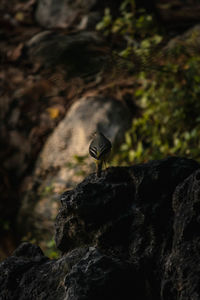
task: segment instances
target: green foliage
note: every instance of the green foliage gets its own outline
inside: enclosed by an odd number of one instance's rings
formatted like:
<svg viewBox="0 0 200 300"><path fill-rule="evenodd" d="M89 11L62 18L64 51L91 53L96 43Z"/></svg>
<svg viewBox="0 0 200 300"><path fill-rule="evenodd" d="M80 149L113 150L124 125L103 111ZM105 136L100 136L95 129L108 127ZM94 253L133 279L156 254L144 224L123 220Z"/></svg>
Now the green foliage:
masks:
<svg viewBox="0 0 200 300"><path fill-rule="evenodd" d="M144 10L139 10L136 15L135 0L125 0L121 5L119 9L120 11L120 16L115 19L114 20L112 16L109 8L106 8L103 19L97 24L96 29L103 32L105 36L116 34L125 36L126 34L128 38L128 43L134 42L133 38L137 35L144 37L149 34L149 28L153 29L154 25L151 14L146 14Z"/></svg>
<svg viewBox="0 0 200 300"><path fill-rule="evenodd" d="M60 254L59 250L56 247L54 239L49 240L46 244L46 248L44 252L45 255L51 259L55 259L59 258Z"/></svg>
<svg viewBox="0 0 200 300"><path fill-rule="evenodd" d="M182 59L177 63L169 61L165 63L169 73L161 72L155 72L153 78L149 79L147 74L142 73L143 79L141 86L135 92L135 98L139 98L139 103L142 109L142 113L140 117L133 120L132 128L126 133L125 142L121 147L119 152L115 158L115 162L120 163L126 162L127 164L144 161L151 159L159 159L168 155L173 155L186 156L200 161L199 147L200 149L200 118L199 114L200 110L200 56L188 56L188 53L182 54Z"/></svg>
<svg viewBox="0 0 200 300"><path fill-rule="evenodd" d="M195 49L195 43L200 33L198 32L191 33L190 37L183 41L176 41L172 46L167 49L158 47L163 39L151 16L142 11L136 11L134 1L127 0L122 3L120 8L121 14L115 21L112 17L109 10L106 10L105 16L100 24L96 28L103 31L107 35L122 37L126 41L124 48L119 50L117 55L127 60L127 65L130 70L137 70L135 81L137 87L134 92L133 97L140 109L141 113L139 117L133 120L132 128L125 134L125 141L114 158L112 164L131 164L137 162L142 162L152 159L159 159L169 155L176 155L189 157L200 161L199 149L200 147L200 118L199 114L200 110L200 55Z"/></svg>
<svg viewBox="0 0 200 300"><path fill-rule="evenodd" d="M122 46L123 44L123 49L118 51L119 56L126 59L129 58L128 66L132 65L131 64L131 59L137 59L139 54L145 61L145 57L154 46L161 42L162 38L158 33L153 17L142 9L136 11L135 2L134 0L124 0L119 9L121 14L114 20L112 16L109 8L105 8L105 13L103 19L97 24L96 29L99 31L103 32L104 35L109 37L113 40L118 39L116 40L123 39Z"/></svg>
<svg viewBox="0 0 200 300"><path fill-rule="evenodd" d="M54 191L54 188L53 184L52 184L45 186L41 192L39 193L40 197L44 197L52 195Z"/></svg>

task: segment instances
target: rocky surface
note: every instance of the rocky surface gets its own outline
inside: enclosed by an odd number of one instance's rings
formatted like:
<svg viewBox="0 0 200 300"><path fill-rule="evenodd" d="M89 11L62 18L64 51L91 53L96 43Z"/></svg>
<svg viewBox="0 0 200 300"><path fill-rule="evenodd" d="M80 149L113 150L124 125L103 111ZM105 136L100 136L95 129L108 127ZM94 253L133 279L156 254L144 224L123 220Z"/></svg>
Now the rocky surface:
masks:
<svg viewBox="0 0 200 300"><path fill-rule="evenodd" d="M58 193L62 193L65 190L73 187L84 178L85 174L88 174L95 169L95 165L88 153L89 144L93 133L97 130L102 131L112 142L114 148L122 142L126 131L131 124L132 115L126 105L119 101L101 96L89 97L81 98L72 105L64 118L47 140L37 160L35 169L33 173L32 185L30 185L21 201L21 206L18 215L18 220L19 230L24 237L29 233L42 246L42 242L51 238L53 234L54 222L59 208ZM81 164L81 157L84 158Z"/></svg>
<svg viewBox="0 0 200 300"><path fill-rule="evenodd" d="M22 244L11 256L0 264L0 299L62 299L73 300L112 299L177 300L200 299L200 279L199 275L200 267L199 249L200 245L199 233L200 207L200 165L192 160L176 157L172 157L158 161L154 161L129 167L110 168L103 172L101 178L97 178L94 173L89 176L73 190L65 192L61 197L62 206L56 220L56 232L55 237L57 246L62 252L62 257L56 260L50 260L44 256L39 247L26 243Z"/></svg>
<svg viewBox="0 0 200 300"><path fill-rule="evenodd" d="M18 230L18 212L23 198L29 188L31 189L32 197L27 196L32 208L35 204L37 185L46 184L44 177L32 180L36 161L40 152L45 144L47 138L65 116L71 104L92 95L98 96L102 95L110 98L114 97L124 103L129 100L134 107L135 88L138 82L137 75L143 68L149 69L160 61L164 62L162 58L165 54L163 50L160 59L157 53L148 59L148 65L143 65L143 58L137 62L134 69L135 77L124 76L120 66L124 62L116 61L116 57L110 57L111 52L126 47L126 35L121 39L107 39L107 46L102 38L94 32L97 23L103 15L105 7L109 6L113 19L119 16L119 7L122 0L112 0L104 1L92 0L84 1L76 0L72 1L66 0L36 0L24 1L14 0L10 1L2 0L0 4L0 56L1 60L0 81L0 122L1 149L0 154L1 163L0 170L1 177L0 184L1 198L0 209L1 213L0 244L0 260L10 254L15 248L22 236ZM148 13L157 14L159 26L163 23L165 28L171 28L167 32L167 41L171 36L175 36L193 24L199 24L199 4L192 0L153 1L135 0L136 8L146 8ZM52 194L51 179L46 186L41 188L39 197L46 195L44 205L38 207L37 213L46 214L47 216L45 225L49 232L52 225L51 216L55 217L57 210L57 197L53 197L52 202L49 198ZM195 47L199 53L199 27L187 32L191 35L183 35L180 41L181 46ZM46 209L48 204L50 209ZM21 222L25 221L25 217Z"/></svg>
<svg viewBox="0 0 200 300"><path fill-rule="evenodd" d="M65 69L67 76L85 76L88 74L93 74L103 70L107 59L108 61L108 56L104 50L105 46L105 42L101 36L96 32L92 31L79 31L71 33L56 32L50 31L45 30L33 36L26 44L26 52L30 59L40 64L45 66L45 68L50 68L54 70L60 66Z"/></svg>

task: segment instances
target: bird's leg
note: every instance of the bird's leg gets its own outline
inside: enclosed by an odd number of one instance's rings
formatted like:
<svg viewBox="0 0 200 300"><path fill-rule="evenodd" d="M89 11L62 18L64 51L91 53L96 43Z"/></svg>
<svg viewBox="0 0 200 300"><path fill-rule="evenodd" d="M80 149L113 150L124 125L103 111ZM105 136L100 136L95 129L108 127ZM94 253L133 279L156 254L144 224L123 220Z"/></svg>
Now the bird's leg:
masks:
<svg viewBox="0 0 200 300"><path fill-rule="evenodd" d="M103 162L102 160L97 160L96 163L96 167L97 177L101 177L101 174Z"/></svg>

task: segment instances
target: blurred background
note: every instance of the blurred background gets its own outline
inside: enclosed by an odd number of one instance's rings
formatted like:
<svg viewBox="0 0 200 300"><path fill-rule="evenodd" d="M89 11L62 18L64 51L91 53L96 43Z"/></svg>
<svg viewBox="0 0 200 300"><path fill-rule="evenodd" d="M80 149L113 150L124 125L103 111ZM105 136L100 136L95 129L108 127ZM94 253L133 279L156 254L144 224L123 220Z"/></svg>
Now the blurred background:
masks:
<svg viewBox="0 0 200 300"><path fill-rule="evenodd" d="M28 241L38 244L48 257L55 258L59 255L54 242L54 223L60 204L59 198L63 191L71 189L94 170L94 164L88 154L88 146L95 130L100 130L113 142L113 151L108 166L127 166L173 155L183 156L200 161L200 3L196 0L157 0L151 1L117 0L73 0L0 0L0 136L1 140L0 163L0 260L10 255L21 241Z"/></svg>

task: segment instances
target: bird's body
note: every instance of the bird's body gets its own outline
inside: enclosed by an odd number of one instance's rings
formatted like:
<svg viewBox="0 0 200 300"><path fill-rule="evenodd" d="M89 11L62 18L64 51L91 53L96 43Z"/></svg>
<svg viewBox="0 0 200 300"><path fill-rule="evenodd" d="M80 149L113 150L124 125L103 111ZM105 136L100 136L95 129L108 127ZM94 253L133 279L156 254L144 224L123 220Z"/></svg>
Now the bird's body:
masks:
<svg viewBox="0 0 200 300"><path fill-rule="evenodd" d="M96 132L94 137L90 144L89 149L89 154L96 160L97 168L97 176L100 177L103 164L106 160L111 150L112 146L111 142L100 132Z"/></svg>

